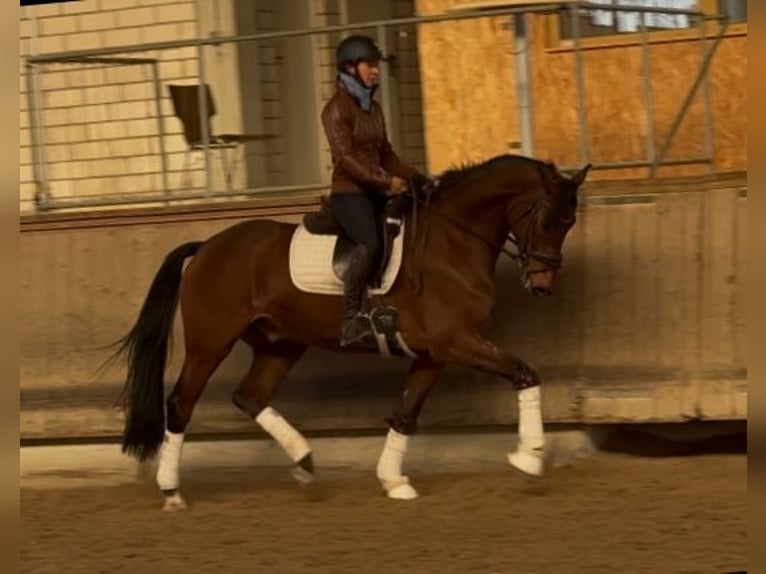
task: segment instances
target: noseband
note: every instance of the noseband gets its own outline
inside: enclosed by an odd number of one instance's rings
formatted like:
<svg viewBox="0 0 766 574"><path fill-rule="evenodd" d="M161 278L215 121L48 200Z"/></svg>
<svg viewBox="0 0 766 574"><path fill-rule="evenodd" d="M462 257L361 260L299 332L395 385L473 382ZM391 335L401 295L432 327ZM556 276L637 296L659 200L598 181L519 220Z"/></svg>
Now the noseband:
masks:
<svg viewBox="0 0 766 574"><path fill-rule="evenodd" d="M531 243L533 231L537 227L537 223L541 210L543 195L540 195L522 214L515 223L520 223L525 217L530 217L530 221L525 236L524 246L519 244L512 232L508 235L507 239L517 247L519 254L513 258L519 260L521 265L524 266L531 259L537 260L547 268L525 272L530 275L557 270L562 267L563 257L559 254L551 254L540 251L528 249Z"/></svg>

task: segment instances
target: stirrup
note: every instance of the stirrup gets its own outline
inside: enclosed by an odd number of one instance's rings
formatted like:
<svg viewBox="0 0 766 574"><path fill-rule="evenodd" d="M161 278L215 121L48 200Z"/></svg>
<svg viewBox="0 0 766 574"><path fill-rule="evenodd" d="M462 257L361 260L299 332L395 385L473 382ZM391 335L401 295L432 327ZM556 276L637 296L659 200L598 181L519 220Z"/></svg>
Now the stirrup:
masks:
<svg viewBox="0 0 766 574"><path fill-rule="evenodd" d="M372 323L369 316L363 312L359 312L350 319L345 319L342 324L340 342L341 347L345 347L351 345L363 343L365 347L377 348ZM360 320L364 325L353 337L347 338L345 327L348 322L352 322L359 326Z"/></svg>

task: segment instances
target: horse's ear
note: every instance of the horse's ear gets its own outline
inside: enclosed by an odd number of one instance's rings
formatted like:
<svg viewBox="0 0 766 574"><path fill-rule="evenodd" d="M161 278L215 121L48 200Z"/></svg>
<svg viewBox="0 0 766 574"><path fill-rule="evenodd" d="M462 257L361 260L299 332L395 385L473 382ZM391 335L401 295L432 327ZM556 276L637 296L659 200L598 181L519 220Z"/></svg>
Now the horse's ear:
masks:
<svg viewBox="0 0 766 574"><path fill-rule="evenodd" d="M584 182L588 172L591 169L592 165L591 163L588 163L571 178L572 182L579 187Z"/></svg>
<svg viewBox="0 0 766 574"><path fill-rule="evenodd" d="M558 191L561 180L561 177L553 166L549 164L538 164L538 169L544 188L547 193L554 194Z"/></svg>

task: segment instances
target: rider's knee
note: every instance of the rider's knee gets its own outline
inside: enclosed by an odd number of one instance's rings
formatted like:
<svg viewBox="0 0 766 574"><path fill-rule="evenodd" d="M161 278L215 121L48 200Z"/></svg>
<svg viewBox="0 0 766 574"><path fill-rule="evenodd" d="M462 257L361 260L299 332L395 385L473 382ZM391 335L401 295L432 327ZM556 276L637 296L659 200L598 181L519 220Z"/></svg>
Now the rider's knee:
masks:
<svg viewBox="0 0 766 574"><path fill-rule="evenodd" d="M383 247L382 248L382 243L378 238L372 239L365 242L365 247L367 251L369 258L373 260L377 260L381 256Z"/></svg>

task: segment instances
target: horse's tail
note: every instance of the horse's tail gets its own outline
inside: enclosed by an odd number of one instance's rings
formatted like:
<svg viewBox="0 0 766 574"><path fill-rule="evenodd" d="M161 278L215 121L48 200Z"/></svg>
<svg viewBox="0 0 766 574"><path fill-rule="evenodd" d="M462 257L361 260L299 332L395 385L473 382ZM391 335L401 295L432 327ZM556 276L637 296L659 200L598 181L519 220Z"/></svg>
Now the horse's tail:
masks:
<svg viewBox="0 0 766 574"><path fill-rule="evenodd" d="M203 242L189 242L178 247L168 254L155 276L136 322L128 334L115 344L120 345L115 355L127 352L128 364L127 378L122 394L122 399L126 417L122 451L142 461L155 455L164 438L165 424L164 397L164 373L167 359L168 341L172 330L184 261L198 251Z"/></svg>

